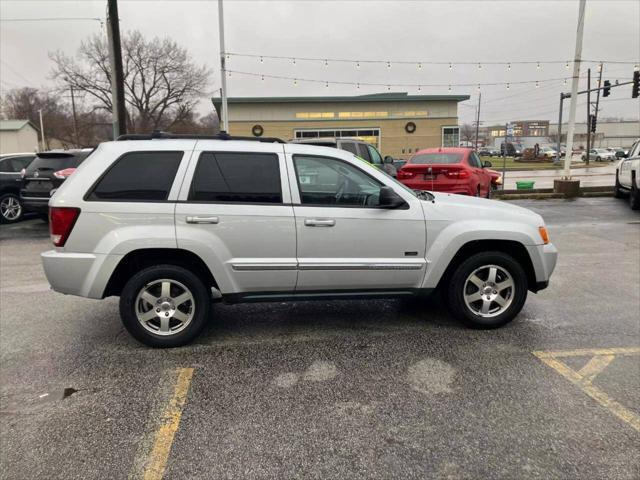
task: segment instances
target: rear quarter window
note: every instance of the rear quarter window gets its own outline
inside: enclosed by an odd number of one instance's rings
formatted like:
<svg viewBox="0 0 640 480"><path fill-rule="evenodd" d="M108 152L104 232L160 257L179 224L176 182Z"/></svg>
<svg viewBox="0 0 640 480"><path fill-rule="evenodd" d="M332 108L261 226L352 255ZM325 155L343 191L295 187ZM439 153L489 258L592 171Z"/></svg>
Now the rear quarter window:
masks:
<svg viewBox="0 0 640 480"><path fill-rule="evenodd" d="M163 201L167 199L177 171L184 152L180 151L156 151L154 152L130 152L120 157L98 181L86 198L91 201Z"/></svg>

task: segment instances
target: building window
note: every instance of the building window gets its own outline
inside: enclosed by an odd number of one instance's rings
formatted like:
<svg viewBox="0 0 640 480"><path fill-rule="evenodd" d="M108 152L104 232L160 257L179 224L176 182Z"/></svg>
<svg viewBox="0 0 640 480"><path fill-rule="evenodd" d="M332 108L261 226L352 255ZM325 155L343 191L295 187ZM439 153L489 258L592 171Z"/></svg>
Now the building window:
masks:
<svg viewBox="0 0 640 480"><path fill-rule="evenodd" d="M361 129L344 128L340 129L304 129L294 130L294 134L295 138L322 138L333 137L337 138L344 137L356 138L380 148L380 135L381 133L379 128L367 128Z"/></svg>
<svg viewBox="0 0 640 480"><path fill-rule="evenodd" d="M442 147L459 147L459 126L446 126L442 128Z"/></svg>
<svg viewBox="0 0 640 480"><path fill-rule="evenodd" d="M296 119L330 119L335 117L334 112L296 112Z"/></svg>
<svg viewBox="0 0 640 480"><path fill-rule="evenodd" d="M389 116L388 112L338 112L338 117L342 119L349 118L383 118Z"/></svg>

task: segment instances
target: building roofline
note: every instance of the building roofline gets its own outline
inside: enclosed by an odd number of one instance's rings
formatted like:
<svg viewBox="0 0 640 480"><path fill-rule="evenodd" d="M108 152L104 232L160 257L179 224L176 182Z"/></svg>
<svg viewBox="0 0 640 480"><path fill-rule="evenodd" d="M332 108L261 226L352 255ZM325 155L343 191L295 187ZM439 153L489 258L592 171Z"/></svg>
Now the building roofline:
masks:
<svg viewBox="0 0 640 480"><path fill-rule="evenodd" d="M0 120L0 131L17 131L21 130L24 126L28 124L37 132L41 131L37 126L28 119L23 119L25 120L20 119L14 120L13 118L9 120Z"/></svg>
<svg viewBox="0 0 640 480"><path fill-rule="evenodd" d="M271 103L317 103L340 102L346 103L383 102L399 102L422 101L454 101L459 102L471 99L469 95L410 95L406 92L392 92L390 93L385 93L351 96L319 96L297 97L231 97L226 100L230 104ZM211 99L214 105L220 105L221 100L218 96Z"/></svg>

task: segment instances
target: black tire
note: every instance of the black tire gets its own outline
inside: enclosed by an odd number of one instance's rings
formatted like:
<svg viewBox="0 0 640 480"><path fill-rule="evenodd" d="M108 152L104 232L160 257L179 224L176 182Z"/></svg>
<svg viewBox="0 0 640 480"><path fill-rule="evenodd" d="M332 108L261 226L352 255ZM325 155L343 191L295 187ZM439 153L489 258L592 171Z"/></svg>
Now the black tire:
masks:
<svg viewBox="0 0 640 480"><path fill-rule="evenodd" d="M619 182L618 173L616 170L615 182L614 193L614 197L617 198L624 198L625 194L625 193L621 188Z"/></svg>
<svg viewBox="0 0 640 480"><path fill-rule="evenodd" d="M597 161L595 162L600 162L601 161L601 157L597 156L595 160Z"/></svg>
<svg viewBox="0 0 640 480"><path fill-rule="evenodd" d="M481 197L481 195L480 186L478 185L477 189L476 194L475 196L477 197Z"/></svg>
<svg viewBox="0 0 640 480"><path fill-rule="evenodd" d="M629 203L632 210L640 210L640 192L636 186L637 180L632 177L631 182L631 189L629 195Z"/></svg>
<svg viewBox="0 0 640 480"><path fill-rule="evenodd" d="M211 299L208 288L200 278L187 269L173 265L159 265L144 269L129 279L122 291L120 297L120 315L124 326L133 337L145 345L156 348L169 348L182 346L191 342L203 329L209 317ZM188 288L193 298L193 304L190 308L195 308L193 316L184 329L176 333L168 335L155 334L143 327L136 314L136 302L139 295L145 286L162 279L166 279L176 281Z"/></svg>
<svg viewBox="0 0 640 480"><path fill-rule="evenodd" d="M514 258L507 254L495 251L476 253L464 261L455 269L450 279L447 295L448 307L454 316L468 326L474 328L487 329L498 328L512 321L522 308L526 300L528 291L528 283L526 274L523 268ZM512 279L514 286L509 295L511 302L502 312L490 317L484 317L473 312L465 302L465 292L468 287L467 280L480 267L492 265L497 266L509 273Z"/></svg>
<svg viewBox="0 0 640 480"><path fill-rule="evenodd" d="M11 192L0 195L0 223L7 224L15 223L21 220L24 213L24 208L18 195Z"/></svg>

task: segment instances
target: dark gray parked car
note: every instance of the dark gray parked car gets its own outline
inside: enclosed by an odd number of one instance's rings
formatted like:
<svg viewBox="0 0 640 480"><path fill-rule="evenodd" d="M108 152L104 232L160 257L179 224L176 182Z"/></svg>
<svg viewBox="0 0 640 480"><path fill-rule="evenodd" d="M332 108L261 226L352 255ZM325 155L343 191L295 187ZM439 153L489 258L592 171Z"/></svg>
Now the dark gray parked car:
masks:
<svg viewBox="0 0 640 480"><path fill-rule="evenodd" d="M394 166L392 157L383 157L373 145L355 138L345 138L327 137L325 138L305 138L295 139L290 142L295 143L299 143L311 145L332 147L348 151L372 164L394 178L397 176L397 168Z"/></svg>

